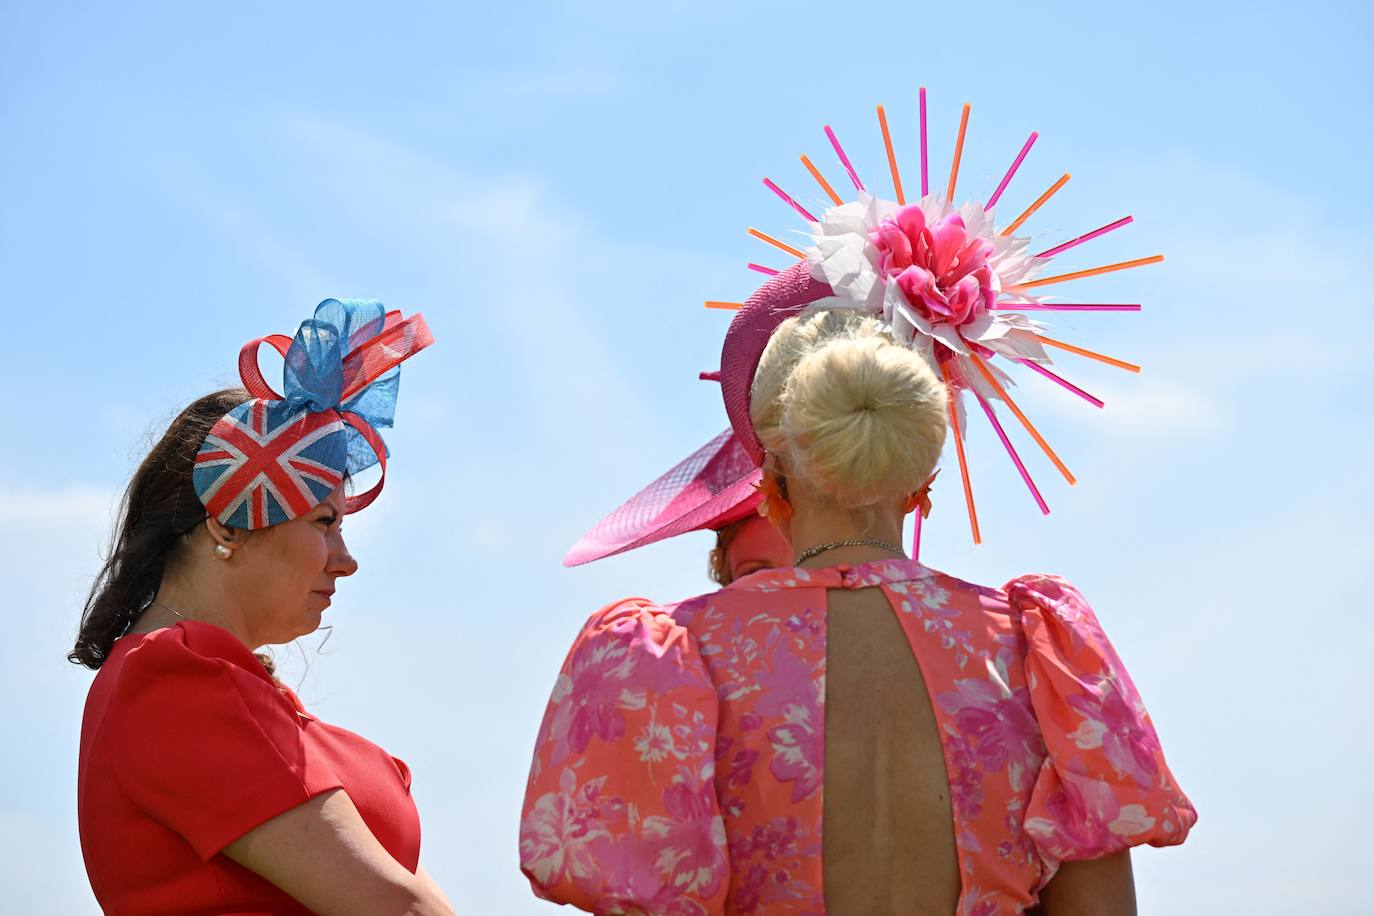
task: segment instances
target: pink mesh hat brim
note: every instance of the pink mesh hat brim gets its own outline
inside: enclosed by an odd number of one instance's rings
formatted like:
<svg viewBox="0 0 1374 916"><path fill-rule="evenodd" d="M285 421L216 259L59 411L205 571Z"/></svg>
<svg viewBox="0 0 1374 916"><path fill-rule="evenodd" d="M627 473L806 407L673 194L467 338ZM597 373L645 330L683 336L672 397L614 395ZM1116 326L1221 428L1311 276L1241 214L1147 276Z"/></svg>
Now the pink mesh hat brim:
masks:
<svg viewBox="0 0 1374 916"><path fill-rule="evenodd" d="M757 366L772 334L783 321L800 313L812 302L832 295L831 286L810 276L810 262L802 260L772 277L754 292L739 310L727 331L722 351L720 379L725 407L735 436L755 467L761 467L764 457L764 450L754 431L750 417L750 393Z"/></svg>
<svg viewBox="0 0 1374 916"><path fill-rule="evenodd" d="M563 560L565 566L581 565L691 531L703 529L717 530L754 512L762 498L755 487L762 474L729 429L725 430L607 516L572 547Z"/></svg>
<svg viewBox="0 0 1374 916"><path fill-rule="evenodd" d="M800 313L808 304L832 294L830 286L811 277L808 262L801 261L765 282L744 304L727 330L719 379L732 429L724 431L619 507L579 540L564 557L565 567L584 564L695 530L718 530L755 512L762 498L757 490L764 453L750 422L749 395L758 362L775 328L787 318ZM716 378L714 372L702 376Z"/></svg>

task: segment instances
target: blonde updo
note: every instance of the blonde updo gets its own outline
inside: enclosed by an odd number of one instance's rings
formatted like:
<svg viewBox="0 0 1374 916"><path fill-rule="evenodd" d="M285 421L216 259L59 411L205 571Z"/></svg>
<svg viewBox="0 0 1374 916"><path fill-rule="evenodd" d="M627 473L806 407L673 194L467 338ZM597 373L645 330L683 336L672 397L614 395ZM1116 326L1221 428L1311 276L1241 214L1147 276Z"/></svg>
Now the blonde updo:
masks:
<svg viewBox="0 0 1374 916"><path fill-rule="evenodd" d="M751 389L751 422L766 451L782 460L788 477L802 479L843 507L858 507L904 496L920 488L932 473L945 441L947 390L921 355L894 341L882 322L849 308L813 311L785 321L774 332L760 360Z"/></svg>

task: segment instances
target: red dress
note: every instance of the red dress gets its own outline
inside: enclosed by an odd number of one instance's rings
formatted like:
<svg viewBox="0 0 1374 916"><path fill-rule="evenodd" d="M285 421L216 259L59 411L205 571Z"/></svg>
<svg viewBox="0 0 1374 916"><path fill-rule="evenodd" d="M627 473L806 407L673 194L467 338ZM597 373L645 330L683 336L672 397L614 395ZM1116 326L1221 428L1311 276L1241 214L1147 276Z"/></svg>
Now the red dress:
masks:
<svg viewBox="0 0 1374 916"><path fill-rule="evenodd" d="M359 736L308 715L293 692L275 682L240 640L220 627L199 622L182 622L173 627L120 638L94 680L86 704L81 737L78 796L80 834L85 863L95 896L107 914L263 913L292 914L309 912L277 887L222 854L223 848L264 822L331 789L344 788L376 838L398 862L414 873L419 863L420 828L406 764Z"/></svg>

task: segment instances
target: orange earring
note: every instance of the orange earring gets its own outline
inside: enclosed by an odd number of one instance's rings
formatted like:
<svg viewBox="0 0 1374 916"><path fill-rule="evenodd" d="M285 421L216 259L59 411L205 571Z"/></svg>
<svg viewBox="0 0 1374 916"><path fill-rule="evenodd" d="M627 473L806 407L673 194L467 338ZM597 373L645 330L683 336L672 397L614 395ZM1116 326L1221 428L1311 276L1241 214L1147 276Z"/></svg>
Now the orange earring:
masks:
<svg viewBox="0 0 1374 916"><path fill-rule="evenodd" d="M923 485L919 490L909 495L904 503L904 511L907 515L919 508L922 518L928 518L932 508L929 494L932 485L938 475L938 469Z"/></svg>
<svg viewBox="0 0 1374 916"><path fill-rule="evenodd" d="M783 493L774 476L766 474L755 487L764 497L763 501L759 508L761 514L775 522L788 521L793 515L794 510Z"/></svg>

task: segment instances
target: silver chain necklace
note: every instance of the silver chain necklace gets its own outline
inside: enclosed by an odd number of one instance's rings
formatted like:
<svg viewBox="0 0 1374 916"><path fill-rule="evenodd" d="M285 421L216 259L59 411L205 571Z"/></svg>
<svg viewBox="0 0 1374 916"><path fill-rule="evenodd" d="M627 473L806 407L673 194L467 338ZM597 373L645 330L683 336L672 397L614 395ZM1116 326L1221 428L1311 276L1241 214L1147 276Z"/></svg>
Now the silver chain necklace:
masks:
<svg viewBox="0 0 1374 916"><path fill-rule="evenodd" d="M829 550L850 546L870 546L886 549L899 554L905 554L900 546L876 539L868 538L854 538L844 540L819 544L805 550L794 562L794 566L799 566L805 561Z"/></svg>
<svg viewBox="0 0 1374 916"><path fill-rule="evenodd" d="M182 612L170 606L157 602L153 602L148 605L149 608L154 607L161 608L170 612L178 618L182 620L190 620Z"/></svg>

